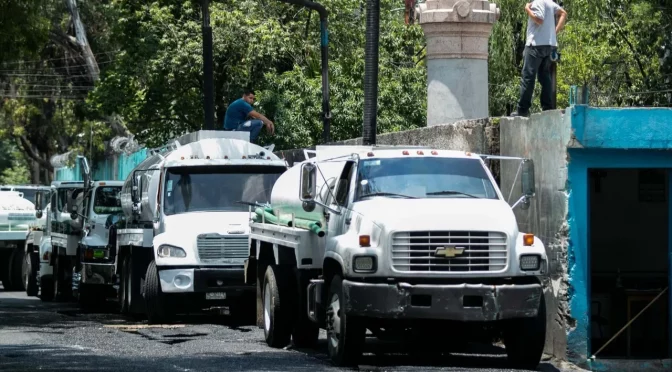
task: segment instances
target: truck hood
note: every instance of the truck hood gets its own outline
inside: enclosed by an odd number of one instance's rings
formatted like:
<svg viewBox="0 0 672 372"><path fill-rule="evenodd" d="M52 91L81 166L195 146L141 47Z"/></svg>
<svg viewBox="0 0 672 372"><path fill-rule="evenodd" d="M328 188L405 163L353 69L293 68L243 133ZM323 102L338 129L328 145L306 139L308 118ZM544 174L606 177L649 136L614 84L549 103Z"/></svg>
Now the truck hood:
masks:
<svg viewBox="0 0 672 372"><path fill-rule="evenodd" d="M200 234L207 233L216 233L224 235L231 234L249 234L250 229L249 225L250 217L250 212L196 212L167 216L164 218L165 232L170 233L175 232L180 235L188 235L193 238Z"/></svg>
<svg viewBox="0 0 672 372"><path fill-rule="evenodd" d="M514 214L510 206L503 200L463 198L400 199L382 197L358 202L353 205L354 217L358 216L361 220L368 220L385 231L461 230L478 230L501 231L513 236L517 231L517 226Z"/></svg>

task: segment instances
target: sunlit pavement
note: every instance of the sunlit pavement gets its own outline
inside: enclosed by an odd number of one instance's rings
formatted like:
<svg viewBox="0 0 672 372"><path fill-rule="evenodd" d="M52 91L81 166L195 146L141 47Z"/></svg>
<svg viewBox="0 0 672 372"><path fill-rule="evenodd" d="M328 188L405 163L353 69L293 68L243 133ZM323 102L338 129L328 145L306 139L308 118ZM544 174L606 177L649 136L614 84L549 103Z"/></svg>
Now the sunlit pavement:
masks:
<svg viewBox="0 0 672 372"><path fill-rule="evenodd" d="M80 310L75 303L47 303L19 292L5 292L0 288L0 371L33 371L37 370L68 371L323 371L354 370L333 367L327 359L325 333L321 333L319 349L313 350L272 349L265 344L262 330L255 326L237 326L226 315L216 316L207 315L183 317L177 324L155 326L115 313L114 302L100 312L87 313ZM359 371L507 371L503 350L487 347L489 354L430 355L419 357L413 357L399 353L394 346L378 344L373 340L367 344L367 352L362 359ZM539 371L561 371L549 362L543 362L539 367Z"/></svg>

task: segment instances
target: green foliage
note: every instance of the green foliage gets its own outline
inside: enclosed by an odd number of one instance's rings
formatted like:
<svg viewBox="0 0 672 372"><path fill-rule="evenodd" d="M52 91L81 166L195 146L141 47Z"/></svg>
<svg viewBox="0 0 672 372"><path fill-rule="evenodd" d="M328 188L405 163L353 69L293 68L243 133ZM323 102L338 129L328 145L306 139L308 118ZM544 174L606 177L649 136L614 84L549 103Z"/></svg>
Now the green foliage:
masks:
<svg viewBox="0 0 672 372"><path fill-rule="evenodd" d="M0 165L0 184L24 184L30 182L30 174L25 159L15 147L5 143L0 148L0 154L10 162Z"/></svg>

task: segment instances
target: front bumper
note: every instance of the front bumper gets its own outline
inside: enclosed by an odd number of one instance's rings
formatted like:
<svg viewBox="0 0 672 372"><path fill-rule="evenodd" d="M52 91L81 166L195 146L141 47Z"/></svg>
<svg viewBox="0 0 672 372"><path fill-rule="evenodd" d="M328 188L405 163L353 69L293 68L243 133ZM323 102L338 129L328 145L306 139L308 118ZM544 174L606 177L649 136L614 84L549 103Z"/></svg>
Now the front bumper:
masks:
<svg viewBox="0 0 672 372"><path fill-rule="evenodd" d="M82 271L81 282L84 284L111 285L114 285L116 281L115 274L115 264L104 264L82 263Z"/></svg>
<svg viewBox="0 0 672 372"><path fill-rule="evenodd" d="M375 284L343 280L343 287L346 313L365 317L395 319L434 319L464 321L493 321L506 319L536 317L540 301L544 298L541 284L518 284L496 285L473 284L437 285L412 285L407 283L387 284Z"/></svg>
<svg viewBox="0 0 672 372"><path fill-rule="evenodd" d="M232 293L244 291L254 291L257 287L245 284L243 268L191 268L177 269L167 268L163 269L159 267L159 276L161 287L163 293L186 293L227 292L231 291Z"/></svg>

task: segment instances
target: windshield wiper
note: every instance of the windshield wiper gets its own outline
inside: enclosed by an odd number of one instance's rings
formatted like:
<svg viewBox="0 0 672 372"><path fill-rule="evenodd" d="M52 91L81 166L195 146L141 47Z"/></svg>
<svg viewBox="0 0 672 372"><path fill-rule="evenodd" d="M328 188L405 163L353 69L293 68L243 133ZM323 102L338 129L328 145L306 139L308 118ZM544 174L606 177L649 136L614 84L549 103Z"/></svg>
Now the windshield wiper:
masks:
<svg viewBox="0 0 672 372"><path fill-rule="evenodd" d="M374 192L376 193L371 193L360 196L360 198L362 198L372 196L395 196L412 199L416 199L416 197L400 194L384 192Z"/></svg>
<svg viewBox="0 0 672 372"><path fill-rule="evenodd" d="M458 191L452 190L442 190L444 191L440 191L425 193L428 195L463 195L472 198L478 198L480 197L474 195Z"/></svg>

